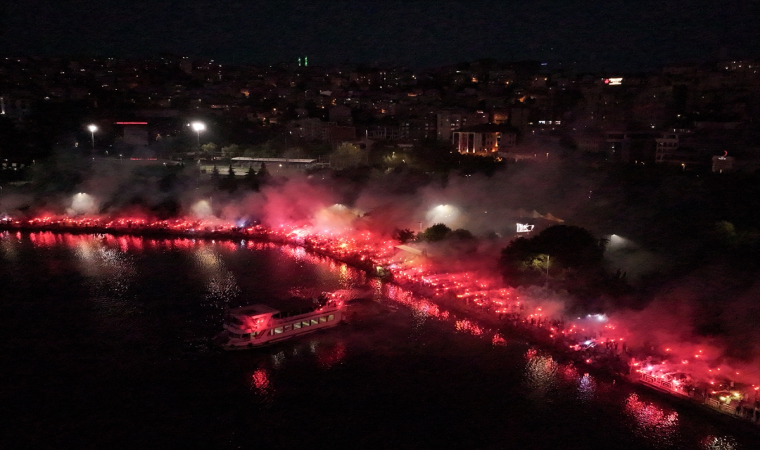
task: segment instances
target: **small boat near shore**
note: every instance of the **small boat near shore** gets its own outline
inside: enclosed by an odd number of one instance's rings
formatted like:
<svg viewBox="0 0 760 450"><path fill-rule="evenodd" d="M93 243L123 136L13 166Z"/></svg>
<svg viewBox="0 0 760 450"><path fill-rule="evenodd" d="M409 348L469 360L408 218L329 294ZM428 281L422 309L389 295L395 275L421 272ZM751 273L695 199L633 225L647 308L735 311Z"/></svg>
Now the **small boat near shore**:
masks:
<svg viewBox="0 0 760 450"><path fill-rule="evenodd" d="M215 341L224 349L228 350L254 348L263 346L319 330L336 326L343 320L345 303L350 299L350 291L338 291L331 293L326 293L317 298L313 299L310 307L287 311L281 311L262 304L256 304L233 309L228 312L223 325L224 331L215 337Z"/></svg>

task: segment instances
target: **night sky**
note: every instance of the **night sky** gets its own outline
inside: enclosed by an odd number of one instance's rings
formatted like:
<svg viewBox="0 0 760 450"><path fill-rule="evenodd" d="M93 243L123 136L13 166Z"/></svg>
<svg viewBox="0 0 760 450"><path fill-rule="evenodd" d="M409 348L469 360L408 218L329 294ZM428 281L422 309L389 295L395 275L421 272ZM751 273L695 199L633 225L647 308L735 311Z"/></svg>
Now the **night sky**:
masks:
<svg viewBox="0 0 760 450"><path fill-rule="evenodd" d="M152 56L165 52L237 64L294 61L298 55L308 55L311 64L356 63L394 63L417 67L441 65L487 57L504 60L519 59L576 62L579 70L645 70L666 63L760 56L760 1L651 0L637 1L532 1L528 2L429 0L238 1L234 0L25 0L3 5L0 50L1 54L53 56L80 55L113 56Z"/></svg>

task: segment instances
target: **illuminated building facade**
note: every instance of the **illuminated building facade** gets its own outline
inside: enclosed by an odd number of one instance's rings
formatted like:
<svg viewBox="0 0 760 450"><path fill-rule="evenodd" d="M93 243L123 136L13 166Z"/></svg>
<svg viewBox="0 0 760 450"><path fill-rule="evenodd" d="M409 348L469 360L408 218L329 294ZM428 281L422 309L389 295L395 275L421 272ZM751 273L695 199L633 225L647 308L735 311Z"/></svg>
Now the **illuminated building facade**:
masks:
<svg viewBox="0 0 760 450"><path fill-rule="evenodd" d="M512 127L502 125L488 124L483 124L470 127L466 127L452 133L452 142L456 149L461 153L487 154L508 151L516 146L516 142L517 134Z"/></svg>
<svg viewBox="0 0 760 450"><path fill-rule="evenodd" d="M449 110L443 110L436 113L437 123L437 140L447 141L452 138L452 132L460 129L466 126L482 124L489 124L489 113L482 111Z"/></svg>

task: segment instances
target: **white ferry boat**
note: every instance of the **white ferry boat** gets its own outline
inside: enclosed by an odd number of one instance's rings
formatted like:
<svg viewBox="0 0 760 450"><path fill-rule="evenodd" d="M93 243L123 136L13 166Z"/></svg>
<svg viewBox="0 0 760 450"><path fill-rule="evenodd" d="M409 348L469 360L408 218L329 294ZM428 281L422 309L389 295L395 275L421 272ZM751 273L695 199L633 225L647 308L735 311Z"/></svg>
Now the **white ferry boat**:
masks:
<svg viewBox="0 0 760 450"><path fill-rule="evenodd" d="M343 317L344 306L347 299L344 291L324 295L317 299L312 307L293 311L279 311L268 306L260 304L251 305L230 310L223 326L225 330L215 338L224 349L231 350L257 347L326 328L334 327L340 323Z"/></svg>

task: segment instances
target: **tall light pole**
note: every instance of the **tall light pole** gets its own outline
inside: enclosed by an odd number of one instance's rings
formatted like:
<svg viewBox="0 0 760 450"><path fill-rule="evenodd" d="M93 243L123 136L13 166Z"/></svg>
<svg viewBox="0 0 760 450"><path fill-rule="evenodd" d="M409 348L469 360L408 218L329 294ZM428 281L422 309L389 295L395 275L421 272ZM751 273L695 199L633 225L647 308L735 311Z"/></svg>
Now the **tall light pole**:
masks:
<svg viewBox="0 0 760 450"><path fill-rule="evenodd" d="M92 148L94 152L94 134L98 129L97 125L91 124L87 126L87 128L91 133L91 138Z"/></svg>
<svg viewBox="0 0 760 450"><path fill-rule="evenodd" d="M196 131L197 135L197 142L199 148L200 146L200 134L201 132L206 130L206 125L202 122L197 121L190 124L193 130Z"/></svg>

